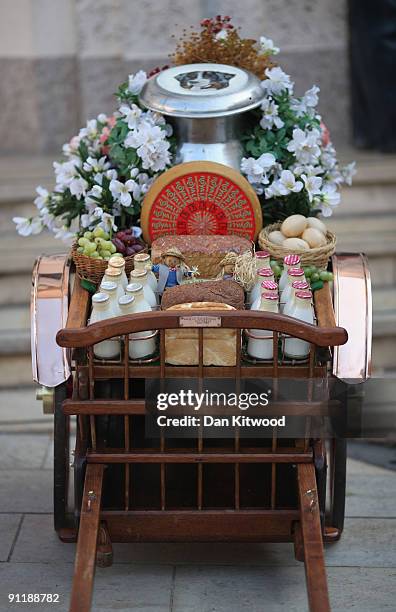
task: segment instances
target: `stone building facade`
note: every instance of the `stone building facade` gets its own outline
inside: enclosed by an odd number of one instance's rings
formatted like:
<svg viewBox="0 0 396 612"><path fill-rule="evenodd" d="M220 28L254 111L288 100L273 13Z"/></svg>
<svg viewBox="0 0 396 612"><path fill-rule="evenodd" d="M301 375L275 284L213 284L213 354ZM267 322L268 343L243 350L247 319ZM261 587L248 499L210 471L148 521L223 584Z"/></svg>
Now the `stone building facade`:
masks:
<svg viewBox="0 0 396 612"><path fill-rule="evenodd" d="M296 82L296 92L301 93L315 82L321 89L320 109L331 131L335 145L342 146L348 142L350 129L349 106L347 0L203 0L1 0L0 41L0 134L0 153L42 154L58 151L61 144L71 138L86 119L114 109L115 103L112 93L128 74L140 68L148 69L165 64L176 42L171 35L180 33L184 27L198 24L202 18L219 14L230 14L245 36L256 37L263 35L272 38L282 51L277 60Z"/></svg>

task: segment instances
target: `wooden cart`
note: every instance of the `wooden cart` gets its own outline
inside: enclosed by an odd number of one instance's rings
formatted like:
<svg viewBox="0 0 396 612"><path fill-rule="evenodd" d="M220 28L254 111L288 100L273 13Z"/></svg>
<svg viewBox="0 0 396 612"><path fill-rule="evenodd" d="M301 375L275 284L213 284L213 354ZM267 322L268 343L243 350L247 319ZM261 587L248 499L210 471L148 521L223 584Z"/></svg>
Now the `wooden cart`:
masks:
<svg viewBox="0 0 396 612"><path fill-rule="evenodd" d="M181 312L157 312L126 316L86 326L91 297L76 280L69 300L66 288L69 282L68 262L58 257L56 273L54 260L44 258L37 263L33 282L34 376L40 379L40 319L47 310L40 311L40 298L51 289L59 311L64 318L67 303L67 320L58 319L57 347L53 343L52 380L45 383L49 405L53 404L55 421L54 500L55 529L62 541L78 541L70 611L76 612L90 611L95 564L106 566L112 563L112 542L174 541L294 542L296 558L304 562L310 611L319 612L330 610L322 544L338 540L343 528L345 499L346 451L345 440L335 439L329 443L310 435L310 419L327 411L328 407L309 392L306 401L289 403L276 400L276 381L285 378L305 378L311 390L315 380L337 376L358 382L370 375L370 282L365 257L358 256L333 257L335 309L328 284L315 293L316 327L282 315L244 311L218 312L220 326L235 331L236 366L204 366L204 327L198 327L199 357L197 366L171 366L165 362L165 332L179 327ZM199 436L192 440L146 439L144 433L145 411L144 380L170 378L244 378L271 378L275 383L271 409L281 415L304 414L306 419L305 438L286 440L279 438L274 427L271 439L245 440L236 431L233 439L211 440ZM271 362L250 363L242 348L245 328L273 330L274 354L280 356ZM128 356L129 333L158 329L158 353L148 362L131 362ZM289 363L278 348L285 336L301 338L311 343L309 358L303 363ZM123 348L119 362L104 362L94 357L93 344L109 338L121 338ZM354 286L354 297L359 292L364 301L352 318L340 291L352 272L359 281ZM70 508L68 501L70 450L73 450L74 507ZM74 449L70 448L71 421L76 424ZM48 343L45 361L41 370L48 368ZM191 327L198 325L190 312ZM47 341L52 332L47 328Z"/></svg>

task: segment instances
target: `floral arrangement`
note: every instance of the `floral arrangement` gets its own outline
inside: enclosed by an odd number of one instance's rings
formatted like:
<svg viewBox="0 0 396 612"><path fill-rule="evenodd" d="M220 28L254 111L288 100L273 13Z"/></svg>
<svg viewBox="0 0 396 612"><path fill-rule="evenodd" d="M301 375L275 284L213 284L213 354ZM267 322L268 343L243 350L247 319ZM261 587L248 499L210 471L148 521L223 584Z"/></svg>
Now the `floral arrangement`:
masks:
<svg viewBox="0 0 396 612"><path fill-rule="evenodd" d="M245 153L241 163L241 170L261 198L265 218L268 223L282 219L296 212L308 216L320 213L328 217L340 200L339 188L342 183L350 184L354 170L354 162L343 168L339 166L328 132L316 110L319 88L314 86L301 97L294 97L292 79L270 59L280 51L269 38L261 37L258 41L241 38L227 15L201 21L201 31L185 33L171 58L174 64L201 62L229 63L252 71L261 78L265 96L260 108L251 112L251 126L242 137ZM39 215L29 219L18 217L14 218L19 233L24 236L38 233L45 227L54 232L55 236L70 242L99 227L112 238L113 232L138 224L142 200L155 179L173 164L175 146L171 127L162 115L141 108L138 96L147 78L160 70L155 68L148 76L141 70L121 85L116 95L120 105L112 116L101 115L91 120L63 147L64 161L54 163L56 184L52 193L38 186L35 202Z"/></svg>

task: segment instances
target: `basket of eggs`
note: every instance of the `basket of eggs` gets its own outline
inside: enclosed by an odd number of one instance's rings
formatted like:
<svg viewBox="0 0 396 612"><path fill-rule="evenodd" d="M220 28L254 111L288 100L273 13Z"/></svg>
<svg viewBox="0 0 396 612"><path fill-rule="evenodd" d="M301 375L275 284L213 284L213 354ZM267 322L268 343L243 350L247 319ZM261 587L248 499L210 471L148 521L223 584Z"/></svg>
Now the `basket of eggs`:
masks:
<svg viewBox="0 0 396 612"><path fill-rule="evenodd" d="M336 238L334 234L328 230L325 224L319 219L315 217L306 217L299 214L288 216L284 221L264 227L261 231L258 238L258 242L261 249L269 251L270 255L277 260L282 261L285 256L291 253L299 254L301 261L301 265L307 266L314 265L322 269L326 269L330 256L334 253L336 244Z"/></svg>

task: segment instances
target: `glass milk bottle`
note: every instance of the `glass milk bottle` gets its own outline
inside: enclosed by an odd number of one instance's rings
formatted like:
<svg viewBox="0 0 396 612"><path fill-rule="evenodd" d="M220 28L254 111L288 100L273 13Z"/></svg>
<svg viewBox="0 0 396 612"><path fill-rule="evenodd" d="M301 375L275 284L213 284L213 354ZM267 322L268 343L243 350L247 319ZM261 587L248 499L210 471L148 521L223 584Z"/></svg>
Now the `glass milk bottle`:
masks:
<svg viewBox="0 0 396 612"><path fill-rule="evenodd" d="M90 319L90 324L108 319L114 316L109 304L109 296L104 293L100 292L92 295L92 309ZM120 344L119 340L113 339L109 339L96 344L93 347L93 351L95 356L101 359L115 359L119 357L120 351Z"/></svg>
<svg viewBox="0 0 396 612"><path fill-rule="evenodd" d="M140 359L148 356L154 353L156 344L155 337L148 337L153 335L153 331L143 331L130 334L129 355L131 359ZM133 313L152 312L152 310L149 304L145 299L143 290L143 286L139 283L130 283L126 288L126 294L134 296Z"/></svg>
<svg viewBox="0 0 396 612"><path fill-rule="evenodd" d="M249 336L247 350L248 355L257 359L273 359L273 335L272 331L254 329L248 330L253 337ZM272 293L264 293L261 297L261 299L258 310L266 312L278 313L278 296Z"/></svg>
<svg viewBox="0 0 396 612"><path fill-rule="evenodd" d="M279 282L279 288L280 292L283 291L287 284L287 273L290 268L299 267L301 261L299 256L294 254L290 254L285 256L283 262L283 270Z"/></svg>
<svg viewBox="0 0 396 612"><path fill-rule="evenodd" d="M296 291L309 290L309 285L307 281L297 280L292 282L292 294L290 299L284 306L283 310L283 314L291 316L291 313L294 307L295 303L295 297Z"/></svg>
<svg viewBox="0 0 396 612"><path fill-rule="evenodd" d="M157 303L156 295L155 294L148 282L148 274L147 270L141 269L143 270L132 270L130 274L130 279L131 283L140 283L143 287L144 296L146 300L149 304L152 309L156 309Z"/></svg>
<svg viewBox="0 0 396 612"><path fill-rule="evenodd" d="M255 284L250 294L250 302L251 304L262 294L261 287L261 283L265 280L269 280L274 281L274 274L271 268L262 268L257 271L256 280Z"/></svg>
<svg viewBox="0 0 396 612"><path fill-rule="evenodd" d="M117 284L113 282L103 280L100 285L100 292L107 294L109 298L109 308L111 311L113 316L115 317L120 315L118 304L118 299Z"/></svg>
<svg viewBox="0 0 396 612"><path fill-rule="evenodd" d="M126 276L125 267L125 262L124 258L117 256L113 256L109 259L108 263L108 267L111 268L118 270L121 270L121 280L124 291L128 283L127 274Z"/></svg>
<svg viewBox="0 0 396 612"><path fill-rule="evenodd" d="M259 269L270 268L270 253L267 251L256 251L254 255L255 259L256 267L257 272Z"/></svg>
<svg viewBox="0 0 396 612"><path fill-rule="evenodd" d="M131 314L134 314L134 307L135 299L133 295L129 294L125 294L125 295L119 298L118 303L120 314L123 316Z"/></svg>
<svg viewBox="0 0 396 612"><path fill-rule="evenodd" d="M312 295L311 291L305 291L297 291L295 295L295 304L290 316L310 324L314 323L312 300ZM287 357L297 359L301 359L305 358L309 355L310 347L310 343L298 338L289 337L285 339L284 352Z"/></svg>
<svg viewBox="0 0 396 612"><path fill-rule="evenodd" d="M117 287L117 299L116 306L118 303L118 298L122 296L125 292L122 282L122 270L108 267L105 272L103 279L104 281L108 281L116 283Z"/></svg>
<svg viewBox="0 0 396 612"><path fill-rule="evenodd" d="M261 288L262 294L272 294L276 296L278 299L278 286L276 282L270 280L266 280L261 283ZM260 295L251 306L251 310L259 310L260 308L261 301L262 297L262 295Z"/></svg>
<svg viewBox="0 0 396 612"><path fill-rule="evenodd" d="M292 283L297 280L306 281L303 269L299 268L290 268L287 273L287 280L288 278L287 284L281 294L280 299L280 311L283 313L286 305L290 300L292 296Z"/></svg>
<svg viewBox="0 0 396 612"><path fill-rule="evenodd" d="M146 253L139 253L134 256L134 270L147 270L148 274L148 283L157 296L157 290L158 284L157 279L155 275L152 271L152 263L150 255Z"/></svg>

